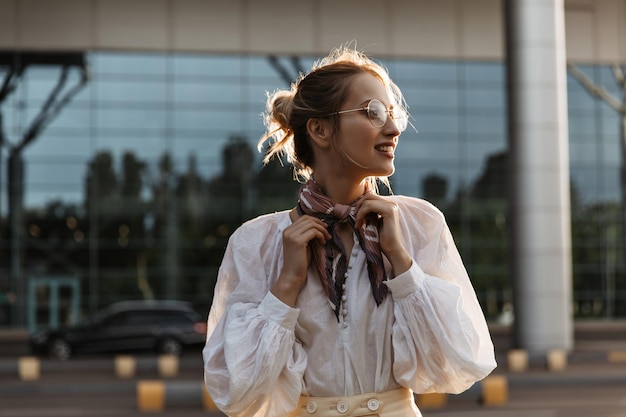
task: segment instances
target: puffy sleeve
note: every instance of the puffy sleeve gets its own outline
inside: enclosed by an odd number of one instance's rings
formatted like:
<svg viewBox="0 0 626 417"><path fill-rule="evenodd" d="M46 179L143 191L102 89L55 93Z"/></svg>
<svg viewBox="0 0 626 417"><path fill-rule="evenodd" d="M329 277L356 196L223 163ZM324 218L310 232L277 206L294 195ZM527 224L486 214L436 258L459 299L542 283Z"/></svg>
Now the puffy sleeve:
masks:
<svg viewBox="0 0 626 417"><path fill-rule="evenodd" d="M295 408L301 392L302 380L307 361L306 355L300 344L296 340L294 331L299 311L284 304L269 292L282 253L271 252L281 248L272 245L272 231L260 230L254 225L244 225L231 236L218 275L213 304L209 313L207 339L203 352L205 385L214 403L228 416L282 416ZM269 236L264 240L258 236Z"/></svg>
<svg viewBox="0 0 626 417"><path fill-rule="evenodd" d="M395 358L393 368L394 376L398 382L418 393L437 392L459 393L469 388L472 384L488 375L496 366L494 349L487 325L472 285L442 214L433 206L421 200L412 199L408 201L400 201L407 240L414 262L409 270L386 283L393 297L395 322L393 330L393 343Z"/></svg>

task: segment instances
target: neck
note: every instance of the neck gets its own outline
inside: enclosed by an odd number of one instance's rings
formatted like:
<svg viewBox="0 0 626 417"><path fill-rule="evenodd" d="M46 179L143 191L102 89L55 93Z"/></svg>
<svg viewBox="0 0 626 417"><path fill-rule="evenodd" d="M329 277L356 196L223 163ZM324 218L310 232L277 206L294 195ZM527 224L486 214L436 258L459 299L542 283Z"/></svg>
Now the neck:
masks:
<svg viewBox="0 0 626 417"><path fill-rule="evenodd" d="M349 205L364 194L366 187L364 179L359 182L357 181L352 181L346 178L330 178L326 176L321 176L316 174L314 178L315 182L319 185L325 194L336 203L341 204Z"/></svg>

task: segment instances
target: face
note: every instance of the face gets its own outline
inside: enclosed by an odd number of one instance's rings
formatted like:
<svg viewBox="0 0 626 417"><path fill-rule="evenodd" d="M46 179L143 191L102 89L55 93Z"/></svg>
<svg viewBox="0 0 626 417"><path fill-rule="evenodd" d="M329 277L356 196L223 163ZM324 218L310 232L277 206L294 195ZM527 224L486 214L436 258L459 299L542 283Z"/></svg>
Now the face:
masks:
<svg viewBox="0 0 626 417"><path fill-rule="evenodd" d="M371 122L366 111L355 111L339 114L339 128L335 136L335 147L342 162L342 175L353 175L359 179L371 176L388 176L394 173L394 153L401 133L392 117L388 117L384 125L377 127ZM379 79L370 73L357 75L353 78L350 91L345 101L340 107L340 111L362 108L367 106L371 99L379 100L387 109L393 108L393 101L388 91Z"/></svg>

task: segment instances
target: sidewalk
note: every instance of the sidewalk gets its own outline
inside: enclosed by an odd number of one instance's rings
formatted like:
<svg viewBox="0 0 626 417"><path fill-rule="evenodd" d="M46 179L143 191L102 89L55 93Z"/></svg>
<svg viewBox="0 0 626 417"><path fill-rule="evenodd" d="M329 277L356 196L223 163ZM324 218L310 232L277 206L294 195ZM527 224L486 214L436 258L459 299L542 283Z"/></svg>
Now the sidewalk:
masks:
<svg viewBox="0 0 626 417"><path fill-rule="evenodd" d="M530 361L528 370L521 372L510 372L507 365L507 354L511 348L511 330L509 326L489 325L495 348L498 365L493 374L507 374L510 385L523 384L575 384L581 381L603 383L626 383L626 321L575 322L575 346L567 355L567 368L562 371L547 371L545 362ZM19 330L0 330L0 380L5 378L17 369L17 361L21 357L30 355L27 332ZM42 375L68 373L68 377L89 372L98 374L107 373L112 369L113 355L104 357L85 357L64 362L42 359L41 364ZM180 361L181 370L186 369L194 370L202 367L200 351L196 354L186 355ZM139 369L149 369L151 359L138 357ZM617 353L618 360L612 362L608 359L612 353Z"/></svg>
<svg viewBox="0 0 626 417"><path fill-rule="evenodd" d="M21 380L18 374L18 357L0 357L0 398L10 399L15 404L22 404L37 397L37 407L54 402L54 398L64 398L63 406L82 407L92 407L105 409L109 407L124 407L128 415L140 415L135 405L141 381L162 382L169 415L183 415L179 411L189 411L191 415L222 415L218 413L207 413L203 408L202 359L198 351L181 356L179 373L172 377L162 377L156 369L156 356L137 356L137 370L133 376L121 378L116 374L113 357L80 357L65 362L49 359L41 359L41 376L35 380ZM571 401L601 401L605 408L623 407L620 402L626 389L626 363L610 363L601 359L607 352L601 350L605 345L597 339L590 341L582 361L570 362L566 368L560 371L550 371L539 365L535 365L524 371L512 372L506 366L506 351L498 355L499 366L492 374L499 379L505 378L504 403L484 403L484 381L479 382L463 393L456 395L447 395L443 406L423 405L424 415L452 417L488 416L499 417L579 417L591 415L598 417L617 417L613 411L602 414L589 413L587 405L572 409ZM566 410L564 414L555 412L557 406ZM580 358L580 353L576 351L569 357ZM9 406L3 405L10 408L11 415L19 415ZM618 395L609 393L618 388Z"/></svg>
<svg viewBox="0 0 626 417"><path fill-rule="evenodd" d="M615 350L619 350L626 351L626 320L617 320L613 321L580 321L574 323L574 347L570 353L570 357L577 356L593 358L594 353L604 353ZM512 329L509 325L489 324L490 331L494 345L497 354L504 354L512 348Z"/></svg>

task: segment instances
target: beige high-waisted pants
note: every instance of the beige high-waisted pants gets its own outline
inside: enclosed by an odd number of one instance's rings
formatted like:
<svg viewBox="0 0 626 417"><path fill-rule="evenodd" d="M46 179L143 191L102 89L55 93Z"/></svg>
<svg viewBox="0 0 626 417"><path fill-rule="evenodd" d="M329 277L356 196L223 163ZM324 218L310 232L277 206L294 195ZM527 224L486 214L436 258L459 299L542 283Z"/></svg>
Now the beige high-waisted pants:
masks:
<svg viewBox="0 0 626 417"><path fill-rule="evenodd" d="M301 396L296 410L287 417L367 417L371 416L386 417L408 417L421 416L415 404L413 394L409 389L403 388L381 393L374 393L364 394L347 397L315 397Z"/></svg>

